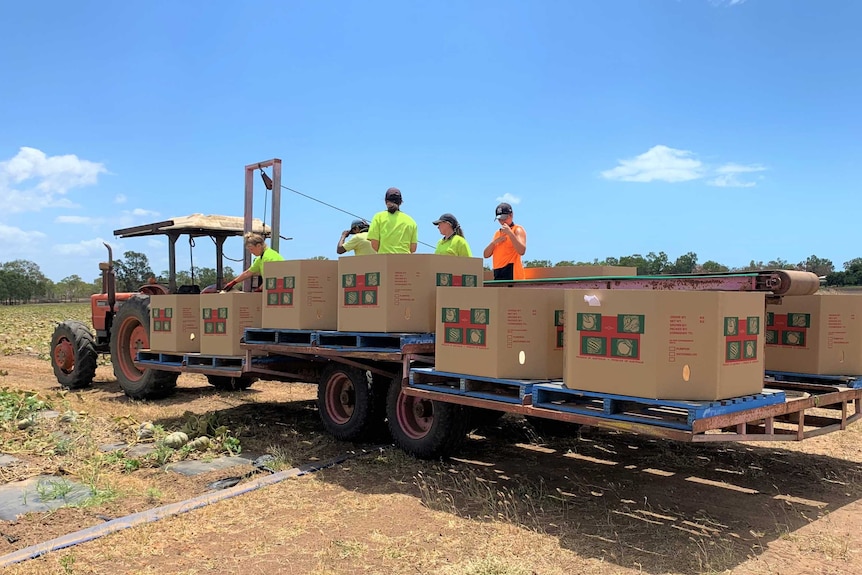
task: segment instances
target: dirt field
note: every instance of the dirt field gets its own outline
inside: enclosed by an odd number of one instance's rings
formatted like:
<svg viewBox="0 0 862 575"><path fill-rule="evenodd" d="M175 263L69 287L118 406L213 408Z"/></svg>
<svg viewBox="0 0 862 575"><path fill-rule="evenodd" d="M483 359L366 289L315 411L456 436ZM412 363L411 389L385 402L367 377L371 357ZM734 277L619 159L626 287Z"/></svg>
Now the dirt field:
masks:
<svg viewBox="0 0 862 575"><path fill-rule="evenodd" d="M135 441L140 422L151 421L168 432L200 419L226 427L240 442L244 453L273 454L280 469L367 449L343 463L183 514L126 530L7 568L8 574L81 573L443 573L463 575L680 573L809 574L855 573L862 537L862 447L860 426L800 443L691 445L589 429L562 438L540 437L523 419L507 416L486 429L477 429L457 458L446 462L419 462L386 445L378 448L336 442L322 432L313 399L315 386L260 381L246 392L218 392L199 376L182 375L175 396L159 402L132 402L122 394L108 366L100 366L93 388L62 394L46 361L37 350L0 357L0 389L36 391L56 412L75 412L74 421L40 420L36 426L22 430L7 425L0 433L0 450L23 461L0 471L4 483L49 472L89 485L94 496L78 506L25 516L14 522L0 522L0 555L114 518L203 494L211 481L251 471L249 466L189 477L99 453L99 444ZM57 437L67 438L64 449L57 449Z"/></svg>

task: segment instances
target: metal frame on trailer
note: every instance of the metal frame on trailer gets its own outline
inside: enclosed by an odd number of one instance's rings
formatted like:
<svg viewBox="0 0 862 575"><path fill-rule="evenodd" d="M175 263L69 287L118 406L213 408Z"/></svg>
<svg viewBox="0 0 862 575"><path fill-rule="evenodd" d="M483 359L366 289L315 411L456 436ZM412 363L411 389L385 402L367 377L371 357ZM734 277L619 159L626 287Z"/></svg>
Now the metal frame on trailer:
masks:
<svg viewBox="0 0 862 575"><path fill-rule="evenodd" d="M693 274L658 276L609 276L562 278L541 278L521 280L487 280L484 285L494 287L572 288L581 289L626 289L659 290L724 291L747 291L770 292L766 297L773 297L796 294L819 284L817 276L811 273L792 270L765 270L749 272L734 272L707 274Z"/></svg>
<svg viewBox="0 0 862 575"><path fill-rule="evenodd" d="M696 419L691 424L691 429L676 429L660 425L622 419L611 419L605 416L571 413L561 410L534 406L532 393L524 394L521 402L517 404L502 401L417 388L408 385L402 389L404 394L420 398L555 420L570 423L641 434L686 442L767 441L799 441L843 429L862 417L862 390L838 386L808 386L806 392L797 397L790 397L779 403ZM848 406L852 403L856 411L849 415ZM773 387L781 386L770 381Z"/></svg>

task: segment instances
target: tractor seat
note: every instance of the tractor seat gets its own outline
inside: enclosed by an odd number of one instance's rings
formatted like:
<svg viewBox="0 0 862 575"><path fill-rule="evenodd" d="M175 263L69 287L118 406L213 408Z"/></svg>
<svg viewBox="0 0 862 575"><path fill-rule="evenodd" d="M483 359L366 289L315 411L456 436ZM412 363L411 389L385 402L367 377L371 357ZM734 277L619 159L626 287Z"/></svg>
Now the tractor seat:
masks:
<svg viewBox="0 0 862 575"><path fill-rule="evenodd" d="M188 294L200 294L201 290L199 285L193 284L195 285L185 285L179 286L177 291L177 295Z"/></svg>

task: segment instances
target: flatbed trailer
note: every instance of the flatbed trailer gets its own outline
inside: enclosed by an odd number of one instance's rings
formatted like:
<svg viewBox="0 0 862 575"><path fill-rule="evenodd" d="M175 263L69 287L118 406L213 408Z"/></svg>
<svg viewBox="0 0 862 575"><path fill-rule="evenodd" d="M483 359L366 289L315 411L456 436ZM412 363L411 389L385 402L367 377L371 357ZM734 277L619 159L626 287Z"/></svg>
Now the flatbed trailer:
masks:
<svg viewBox="0 0 862 575"><path fill-rule="evenodd" d="M255 377L290 382L318 384L317 402L323 426L339 440L362 441L379 435L386 425L398 446L417 457L434 458L453 453L475 423L477 414L512 413L526 416L536 423L567 424L588 426L686 442L769 441L798 441L844 429L862 417L862 379L850 377L828 378L798 374L767 375L762 394L719 401L668 401L571 390L559 380L514 380L487 378L434 370L434 334L404 334L264 329L246 329L243 357L160 354L144 350L138 354L136 365L141 369L189 372L247 380Z"/></svg>
<svg viewBox="0 0 862 575"><path fill-rule="evenodd" d="M546 381L501 380L434 371L434 334L378 333L249 328L244 332L243 357L210 357L193 354L176 356L140 351L134 363L137 369L203 373L213 382L235 382L243 388L256 378L318 384L317 404L325 429L339 440L360 441L376 435L386 425L398 446L417 457L435 458L454 451L478 418L493 413L516 413L544 423L586 425L688 442L748 441L798 441L846 428L862 415L862 379L853 377L822 379L801 377L797 374L771 374L766 377L762 394L714 402L663 401L567 389L560 380ZM671 276L639 276L556 278L515 281L486 281L487 286L605 289L764 291L769 298L815 293L820 286L816 274L778 269L752 272Z"/></svg>

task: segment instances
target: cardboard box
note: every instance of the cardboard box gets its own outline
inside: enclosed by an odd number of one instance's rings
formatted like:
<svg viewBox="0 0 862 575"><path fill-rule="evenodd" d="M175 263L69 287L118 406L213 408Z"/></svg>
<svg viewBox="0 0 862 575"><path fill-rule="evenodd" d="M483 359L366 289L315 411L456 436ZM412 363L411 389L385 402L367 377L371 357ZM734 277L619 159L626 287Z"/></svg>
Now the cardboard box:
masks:
<svg viewBox="0 0 862 575"><path fill-rule="evenodd" d="M515 379L560 379L563 373L563 313L564 289L485 287L474 290L447 288L437 288L437 316L435 344L435 370L485 377Z"/></svg>
<svg viewBox="0 0 862 575"><path fill-rule="evenodd" d="M262 293L229 292L216 294L205 294L200 296L201 319L200 324L200 351L201 355L238 356L243 355L244 351L239 347L246 328L261 327L262 303Z"/></svg>
<svg viewBox="0 0 862 575"><path fill-rule="evenodd" d="M764 365L764 328L765 298L764 293L689 291L623 290L565 290L565 386L573 389L656 399L691 400L716 400L760 393L763 387Z"/></svg>
<svg viewBox="0 0 862 575"><path fill-rule="evenodd" d="M338 262L334 260L288 260L264 263L264 285L262 327L267 328L288 329L337 330L338 294Z"/></svg>
<svg viewBox="0 0 862 575"><path fill-rule="evenodd" d="M563 278L586 277L625 276L633 276L637 275L637 268L625 266L558 266L554 267L531 267L525 268L526 279L540 279ZM493 271L485 271L482 278L487 281L493 280Z"/></svg>
<svg viewBox="0 0 862 575"><path fill-rule="evenodd" d="M191 353L200 351L200 340L199 336L200 328L200 296L195 294L186 294L182 295L151 295L150 300L150 332L149 339L151 351L171 353Z"/></svg>
<svg viewBox="0 0 862 575"><path fill-rule="evenodd" d="M852 294L817 294L806 296L783 296L781 303L767 306L765 337L765 364L767 370L827 375L862 375L862 295Z"/></svg>
<svg viewBox="0 0 862 575"><path fill-rule="evenodd" d="M376 255L343 257L338 260L339 285L338 330L360 332L399 332L432 333L436 326L436 291L438 286L448 286L478 288L483 270L481 258L469 258L429 254L378 254Z"/></svg>

